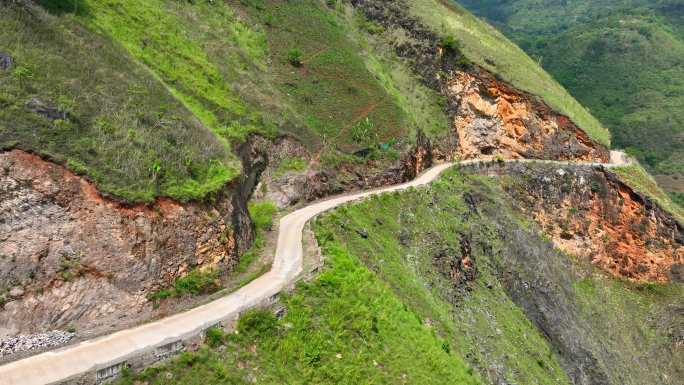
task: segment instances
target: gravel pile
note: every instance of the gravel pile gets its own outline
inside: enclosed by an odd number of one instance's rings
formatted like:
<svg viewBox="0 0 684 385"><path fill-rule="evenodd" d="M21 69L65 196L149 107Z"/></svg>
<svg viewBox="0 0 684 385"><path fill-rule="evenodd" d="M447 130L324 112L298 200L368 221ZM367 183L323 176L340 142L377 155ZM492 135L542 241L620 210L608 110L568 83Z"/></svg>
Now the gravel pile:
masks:
<svg viewBox="0 0 684 385"><path fill-rule="evenodd" d="M68 342L76 335L74 333L63 331L50 331L50 332L28 335L22 335L0 339L0 357L8 356L15 353L37 349L48 348L58 346Z"/></svg>

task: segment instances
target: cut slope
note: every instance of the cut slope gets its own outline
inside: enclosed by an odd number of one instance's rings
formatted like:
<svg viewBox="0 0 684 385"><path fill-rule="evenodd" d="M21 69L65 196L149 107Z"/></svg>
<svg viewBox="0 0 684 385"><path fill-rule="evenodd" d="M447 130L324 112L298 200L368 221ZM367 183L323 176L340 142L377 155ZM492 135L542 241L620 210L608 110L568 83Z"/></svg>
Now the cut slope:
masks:
<svg viewBox="0 0 684 385"><path fill-rule="evenodd" d="M460 43L460 47L465 55L475 63L500 76L515 87L540 97L558 112L566 115L596 141L606 146L610 146L610 133L557 82L523 51L492 27L480 20L458 5L448 0L419 0L407 2L412 12L435 32L443 36L454 36Z"/></svg>

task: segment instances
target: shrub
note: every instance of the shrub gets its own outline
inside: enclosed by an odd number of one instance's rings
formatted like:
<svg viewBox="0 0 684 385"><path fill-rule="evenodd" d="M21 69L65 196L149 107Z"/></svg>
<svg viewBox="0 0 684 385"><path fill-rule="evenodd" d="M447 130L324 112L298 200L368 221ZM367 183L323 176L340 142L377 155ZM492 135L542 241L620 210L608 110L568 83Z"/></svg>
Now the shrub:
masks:
<svg viewBox="0 0 684 385"><path fill-rule="evenodd" d="M352 140L358 144L370 144L376 142L378 134L372 121L367 117L357 123L352 127L351 132Z"/></svg>
<svg viewBox="0 0 684 385"><path fill-rule="evenodd" d="M439 42L439 46L443 48L446 53L455 53L459 52L460 49L458 40L452 35L448 35L443 37L442 37Z"/></svg>
<svg viewBox="0 0 684 385"><path fill-rule="evenodd" d="M264 201L260 202L254 202L250 203L248 209L251 216L254 224L257 231L270 230L273 224L273 216L277 211L277 207L272 202L268 201Z"/></svg>
<svg viewBox="0 0 684 385"><path fill-rule="evenodd" d="M251 338L266 337L272 334L277 327L277 319L273 313L264 309L257 309L246 312L238 321L237 329L240 333Z"/></svg>
<svg viewBox="0 0 684 385"><path fill-rule="evenodd" d="M185 294L191 294L193 295L204 294L215 291L218 287L216 281L218 277L218 271L213 269L203 271L198 269L195 269L183 277L177 279L174 286L176 297Z"/></svg>
<svg viewBox="0 0 684 385"><path fill-rule="evenodd" d="M224 331L218 327L213 327L206 330L206 343L212 347L216 347L223 344L225 335Z"/></svg>
<svg viewBox="0 0 684 385"><path fill-rule="evenodd" d="M288 62L292 65L296 67L300 67L303 63L302 62L302 53L299 49L293 48L288 51L287 56Z"/></svg>

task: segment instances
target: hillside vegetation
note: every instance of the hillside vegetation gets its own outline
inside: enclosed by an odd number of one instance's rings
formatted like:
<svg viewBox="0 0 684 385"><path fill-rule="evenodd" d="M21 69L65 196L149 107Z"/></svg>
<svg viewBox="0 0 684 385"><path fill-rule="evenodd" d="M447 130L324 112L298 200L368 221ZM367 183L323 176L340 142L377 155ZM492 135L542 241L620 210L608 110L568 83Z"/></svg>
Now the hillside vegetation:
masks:
<svg viewBox="0 0 684 385"><path fill-rule="evenodd" d="M249 312L240 319L236 333L209 338L209 344L195 353L186 353L172 362L123 379L122 385L143 381L149 384L242 383L250 380L259 383L313 383L324 384L389 383L393 384L486 383L561 384L578 383L579 377L610 384L676 383L682 371L681 352L669 350L678 330L677 303L683 294L681 285L634 284L605 276L587 262L556 251L536 226L517 216L497 181L451 170L429 187L384 195L339 208L317 219L313 226L325 259L324 271L311 282L299 284L293 293L283 297L274 308Z"/></svg>
<svg viewBox="0 0 684 385"><path fill-rule="evenodd" d="M314 0L274 3L262 0L230 1L174 1L28 0L3 4L2 22L5 27L0 42L12 61L6 70L0 70L0 144L4 149L17 147L37 153L68 166L74 172L88 176L104 192L131 202L148 202L161 195L186 201L205 198L239 176L243 167L236 151L251 132L271 137L285 133L296 138L323 160L323 167L341 168L345 164L366 161L350 154L363 149L374 161L391 162L412 143L419 128L433 138L449 133L444 101L436 92L425 87L390 47L399 37L368 20L344 1L321 2ZM460 8L440 1L411 2L410 13L445 37L453 36L467 57L524 90L531 92L574 120L600 142L608 144L608 133L530 58L493 29Z"/></svg>
<svg viewBox="0 0 684 385"><path fill-rule="evenodd" d="M461 4L490 20L538 61L582 103L611 130L616 147L626 148L643 162L669 192L684 192L684 143L682 139L684 119L680 113L684 107L684 5L678 0L580 1L567 2L518 0L512 1L491 0L487 1L462 0Z"/></svg>

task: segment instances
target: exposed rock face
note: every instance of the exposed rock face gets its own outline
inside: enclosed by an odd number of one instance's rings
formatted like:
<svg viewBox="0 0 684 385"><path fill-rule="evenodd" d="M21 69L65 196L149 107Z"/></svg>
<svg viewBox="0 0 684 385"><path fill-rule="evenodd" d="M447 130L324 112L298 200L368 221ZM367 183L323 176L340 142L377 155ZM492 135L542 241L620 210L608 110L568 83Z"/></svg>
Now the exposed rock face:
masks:
<svg viewBox="0 0 684 385"><path fill-rule="evenodd" d="M0 153L0 295L6 294L4 307L0 311L0 336L32 333L71 326L79 330L97 330L120 322L135 321L147 304L146 295L152 291L171 284L176 278L194 268L220 267L230 271L237 262L239 254L251 245L252 235L251 221L247 218L244 192L237 188L218 197L213 204L194 203L183 205L169 199L158 199L154 204L129 206L101 196L91 183L61 167L19 150Z"/></svg>
<svg viewBox="0 0 684 385"><path fill-rule="evenodd" d="M504 188L512 195L512 200L525 214L536 220L558 248L572 255L589 259L596 265L615 276L623 277L636 282L654 281L665 282L672 280L681 281L681 271L684 264L684 230L670 215L648 199L620 181L616 175L606 171L581 167L535 166L516 164L490 168L487 173L511 176L503 181Z"/></svg>
<svg viewBox="0 0 684 385"><path fill-rule="evenodd" d="M406 59L423 83L445 96L447 113L452 123L452 134L439 140L433 148L435 158L477 158L499 156L509 159L526 158L587 161L608 161L609 151L603 146L593 141L568 118L554 112L551 108L534 96L518 91L478 66L458 64L464 56L456 50L446 50L440 47L440 37L406 12L409 6L405 1L381 2L369 0L351 0L352 4L363 12L369 18L381 24L395 35L404 36L394 45L398 56Z"/></svg>
<svg viewBox="0 0 684 385"><path fill-rule="evenodd" d="M33 98L26 102L26 108L35 113L42 115L51 121L60 120L65 120L68 118L68 114L58 108L53 106L46 102L36 98Z"/></svg>
<svg viewBox="0 0 684 385"><path fill-rule="evenodd" d="M8 70L12 67L13 63L13 59L9 54L4 52L0 52L0 70Z"/></svg>
<svg viewBox="0 0 684 385"><path fill-rule="evenodd" d="M410 180L432 165L433 159L433 147L429 139L420 130L417 134L415 145L406 149L404 154L400 159L389 164L381 164L369 158L362 164L344 164L337 170L318 169L318 160L301 145L289 137L279 138L272 142L262 139L255 139L260 152L268 155L268 166L264 172L255 192L256 199L269 199L281 208L291 206L301 202L306 202L349 191L354 191L400 183ZM278 165L284 160L295 157L303 159L308 165L308 169L303 171L287 171L283 173L278 173Z"/></svg>
<svg viewBox="0 0 684 385"><path fill-rule="evenodd" d="M453 129L458 139L457 154L464 158L484 158L494 155L509 159L548 159L604 162L609 160L609 153L606 148L590 140L586 134L572 123L569 119L554 112L546 105L528 95L522 94L484 71L478 70L469 72L457 71L446 83L445 92L450 103L454 105Z"/></svg>

